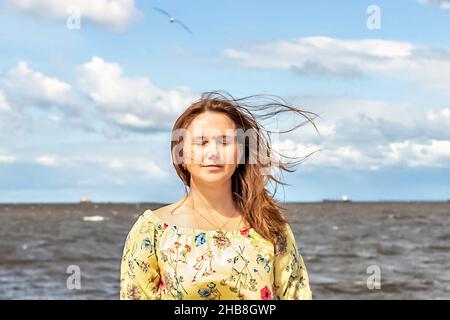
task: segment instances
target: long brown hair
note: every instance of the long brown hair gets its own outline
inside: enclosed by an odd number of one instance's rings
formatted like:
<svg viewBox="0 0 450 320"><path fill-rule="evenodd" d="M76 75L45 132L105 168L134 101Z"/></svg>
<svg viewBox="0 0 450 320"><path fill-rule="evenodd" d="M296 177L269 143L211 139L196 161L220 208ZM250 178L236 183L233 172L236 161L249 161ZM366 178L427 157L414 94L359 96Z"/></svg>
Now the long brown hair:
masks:
<svg viewBox="0 0 450 320"><path fill-rule="evenodd" d="M285 156L271 148L270 134L275 132L267 130L258 122L258 118L263 119L270 119L284 112L292 112L303 117L307 120L289 130L276 132L281 133L289 132L309 122L313 125L316 131L320 134L312 119L319 116L312 112L302 110L291 105L281 98L274 95L255 95L237 99L224 91L203 92L200 99L191 104L179 117L173 126L172 133L180 129L186 129L197 116L207 111L224 113L234 122L237 129L253 133L259 150L250 149L249 140L238 136L239 142L244 144L244 162L240 161L232 177L232 195L238 209L252 228L266 239L275 244L279 241L279 235L284 234L286 221L281 211L286 209L277 203L274 198L277 190L277 184L288 185L270 173L262 174L264 168L277 168L289 172L295 171L294 167L305 160L309 156L317 151L300 158ZM172 161L178 175L183 182L187 194L186 186L190 187L190 175L188 170L184 169L181 162L173 159L179 156L183 157L183 151L180 145L183 138L173 134L171 143ZM276 186L272 195L266 188L266 184L274 182ZM267 103L254 103L253 100L258 98L268 99ZM249 158L257 152L259 156L250 163ZM294 159L289 162L283 162L281 158ZM273 161L275 153L279 155L278 161ZM262 114L257 113L271 109L275 110Z"/></svg>

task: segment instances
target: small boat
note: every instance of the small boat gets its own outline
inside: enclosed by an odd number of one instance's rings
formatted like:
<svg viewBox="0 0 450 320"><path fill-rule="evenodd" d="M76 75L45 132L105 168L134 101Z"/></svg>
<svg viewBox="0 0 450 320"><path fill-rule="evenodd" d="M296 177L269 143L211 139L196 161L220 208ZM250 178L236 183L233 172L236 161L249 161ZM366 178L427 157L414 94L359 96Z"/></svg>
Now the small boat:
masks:
<svg viewBox="0 0 450 320"><path fill-rule="evenodd" d="M91 199L87 196L83 196L80 201L80 203L91 203Z"/></svg>

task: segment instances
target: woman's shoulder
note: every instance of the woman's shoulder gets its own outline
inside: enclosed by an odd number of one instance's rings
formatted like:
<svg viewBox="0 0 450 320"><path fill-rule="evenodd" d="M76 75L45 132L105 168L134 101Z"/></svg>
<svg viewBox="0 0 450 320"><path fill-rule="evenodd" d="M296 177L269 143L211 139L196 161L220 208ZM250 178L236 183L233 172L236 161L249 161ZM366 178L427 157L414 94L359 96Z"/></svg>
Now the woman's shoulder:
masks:
<svg viewBox="0 0 450 320"><path fill-rule="evenodd" d="M161 222L167 223L169 225L178 225L182 226L191 224L194 216L193 211L187 206L183 205L183 199L178 201L167 205L165 205L153 210L148 210L148 213L153 215L153 217L156 221Z"/></svg>
<svg viewBox="0 0 450 320"><path fill-rule="evenodd" d="M170 216L170 214L176 207L176 203L172 203L152 210L148 209L145 211L149 213L147 214L152 214L160 218L160 220L166 221L166 218Z"/></svg>
<svg viewBox="0 0 450 320"><path fill-rule="evenodd" d="M186 210L182 210L182 212L174 216L173 211L179 207L179 202L174 203L169 204L153 209L147 208L139 217L137 222L149 224L152 224L158 227L165 224L172 225L178 224L182 218L189 220L188 213Z"/></svg>
<svg viewBox="0 0 450 320"><path fill-rule="evenodd" d="M140 219L147 220L158 219L164 221L166 217L169 217L171 212L175 209L178 203L178 202L174 203L173 203L161 206L157 208L149 208L145 209L143 213L139 216Z"/></svg>
<svg viewBox="0 0 450 320"><path fill-rule="evenodd" d="M130 231L130 235L137 236L139 235L152 233L157 229L158 221L158 217L157 217L152 209L147 209L143 212L139 214Z"/></svg>

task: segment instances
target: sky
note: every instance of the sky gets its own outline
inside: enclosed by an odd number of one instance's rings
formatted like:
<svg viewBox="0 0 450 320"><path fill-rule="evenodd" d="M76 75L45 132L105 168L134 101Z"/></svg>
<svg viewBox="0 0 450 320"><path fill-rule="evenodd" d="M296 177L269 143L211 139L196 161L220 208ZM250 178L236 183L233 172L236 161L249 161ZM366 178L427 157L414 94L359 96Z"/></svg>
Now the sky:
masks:
<svg viewBox="0 0 450 320"><path fill-rule="evenodd" d="M0 203L77 202L85 196L96 202L176 202L185 195L185 190L173 167L170 156L171 129L177 117L205 91L224 90L236 97L258 94L279 95L300 108L321 115L315 120L320 136L309 123L274 140L274 149L287 155L300 156L315 152L292 173L283 173L282 179L288 184L277 189L276 199L287 202L302 202L347 197L355 201L402 200L448 200L450 194L450 0L344 1L193 1L95 0L95 7L91 1L7 0L0 2L0 191ZM180 24L173 23L154 7L164 10L187 26L191 33ZM276 126L287 122L276 118Z"/></svg>

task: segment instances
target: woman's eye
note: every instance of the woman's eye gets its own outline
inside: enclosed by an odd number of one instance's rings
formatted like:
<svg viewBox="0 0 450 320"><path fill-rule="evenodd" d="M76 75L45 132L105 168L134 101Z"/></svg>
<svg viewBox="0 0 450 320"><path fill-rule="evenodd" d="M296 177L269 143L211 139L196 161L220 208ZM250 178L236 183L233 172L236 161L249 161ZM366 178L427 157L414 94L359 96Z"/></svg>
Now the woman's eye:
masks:
<svg viewBox="0 0 450 320"><path fill-rule="evenodd" d="M216 143L223 145L229 145L231 143L230 140L231 139L221 139L216 141L218 142ZM208 140L198 140L193 143L196 145L203 146L207 144L208 142Z"/></svg>
<svg viewBox="0 0 450 320"><path fill-rule="evenodd" d="M232 144L234 140L232 139L234 138L225 138L222 140L222 144L227 145Z"/></svg>
<svg viewBox="0 0 450 320"><path fill-rule="evenodd" d="M204 141L197 141L196 144L199 145L204 145L209 141L205 140L202 140Z"/></svg>

